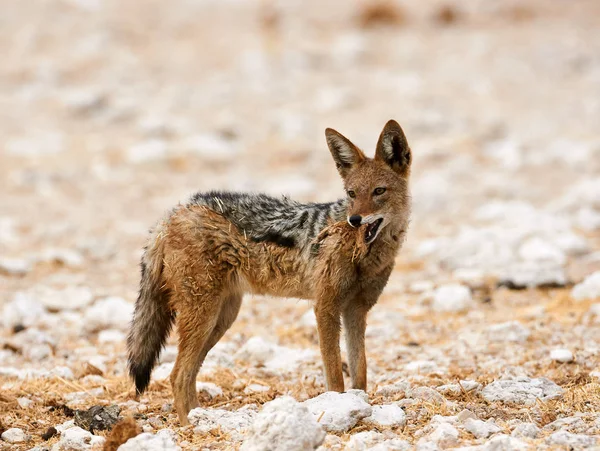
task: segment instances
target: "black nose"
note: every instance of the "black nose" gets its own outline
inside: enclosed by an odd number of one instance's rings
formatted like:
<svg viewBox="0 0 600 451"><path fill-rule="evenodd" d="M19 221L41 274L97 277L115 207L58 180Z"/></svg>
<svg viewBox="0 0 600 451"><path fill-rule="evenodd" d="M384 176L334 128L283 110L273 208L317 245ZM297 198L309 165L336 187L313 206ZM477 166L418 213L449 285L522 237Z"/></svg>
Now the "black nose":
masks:
<svg viewBox="0 0 600 451"><path fill-rule="evenodd" d="M354 227L358 227L361 224L362 218L360 215L353 215L348 218L349 223Z"/></svg>

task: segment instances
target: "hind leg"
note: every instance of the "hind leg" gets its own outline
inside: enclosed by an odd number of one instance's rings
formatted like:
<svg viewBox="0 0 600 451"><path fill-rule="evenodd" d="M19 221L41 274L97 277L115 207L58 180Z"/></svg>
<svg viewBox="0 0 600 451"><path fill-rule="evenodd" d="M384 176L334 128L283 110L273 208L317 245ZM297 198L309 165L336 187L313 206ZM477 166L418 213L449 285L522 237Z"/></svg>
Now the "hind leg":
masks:
<svg viewBox="0 0 600 451"><path fill-rule="evenodd" d="M177 313L177 325L179 336L178 355L170 378L174 395L174 404L182 425L188 424L187 416L192 407L197 404L196 398L195 383L196 375L202 362L202 356L204 347L207 343L217 323L223 300L223 296L218 294L212 296L204 295L200 298L194 297L179 307Z"/></svg>
<svg viewBox="0 0 600 451"><path fill-rule="evenodd" d="M223 300L220 313L217 321L208 339L205 343L201 352L199 362L199 368L200 368L210 350L216 345L233 323L237 317L242 301L242 293L234 292L226 295ZM187 392L193 396L189 401L192 409L199 406L198 399L195 387L195 377L194 375L193 388L194 389Z"/></svg>

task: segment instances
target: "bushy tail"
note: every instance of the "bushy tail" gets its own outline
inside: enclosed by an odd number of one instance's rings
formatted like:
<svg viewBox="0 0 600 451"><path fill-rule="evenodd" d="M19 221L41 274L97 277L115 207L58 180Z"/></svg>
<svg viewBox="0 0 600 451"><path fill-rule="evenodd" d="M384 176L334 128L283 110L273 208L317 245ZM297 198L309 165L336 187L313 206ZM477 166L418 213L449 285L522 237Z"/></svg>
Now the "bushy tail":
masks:
<svg viewBox="0 0 600 451"><path fill-rule="evenodd" d="M135 305L134 314L127 341L129 373L135 382L137 393L141 394L149 385L151 373L173 325L174 314L169 307L169 293L163 286L163 242L160 236L160 226L153 234L141 260L141 279L139 295Z"/></svg>

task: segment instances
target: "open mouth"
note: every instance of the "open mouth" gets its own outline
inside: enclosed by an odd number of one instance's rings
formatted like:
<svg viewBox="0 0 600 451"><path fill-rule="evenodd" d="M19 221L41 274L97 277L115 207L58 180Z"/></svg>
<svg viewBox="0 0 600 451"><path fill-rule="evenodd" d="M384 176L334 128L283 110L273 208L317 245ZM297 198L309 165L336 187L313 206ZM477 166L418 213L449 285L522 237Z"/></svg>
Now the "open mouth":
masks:
<svg viewBox="0 0 600 451"><path fill-rule="evenodd" d="M383 217L378 219L368 224L365 230L365 241L367 244L373 241L376 237L378 233L380 227L383 221Z"/></svg>

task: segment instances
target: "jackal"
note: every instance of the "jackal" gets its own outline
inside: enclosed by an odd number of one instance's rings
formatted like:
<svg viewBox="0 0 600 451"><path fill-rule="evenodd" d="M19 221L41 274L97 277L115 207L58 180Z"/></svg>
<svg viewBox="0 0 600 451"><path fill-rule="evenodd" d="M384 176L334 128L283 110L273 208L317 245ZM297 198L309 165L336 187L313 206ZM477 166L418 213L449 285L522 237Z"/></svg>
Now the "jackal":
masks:
<svg viewBox="0 0 600 451"><path fill-rule="evenodd" d="M141 285L128 338L129 369L139 395L147 388L152 370L175 321L179 337L178 355L170 378L174 394L174 404L182 424L188 424L187 414L199 404L195 388L196 376L208 352L222 337L236 319L244 292L313 299L327 390L342 392L344 387L339 341L341 321L344 325L352 387L366 390L367 382L364 338L367 313L377 301L392 271L397 253L406 235L410 213L409 179L411 162L411 152L404 133L396 121L390 120L380 134L374 158L369 158L346 138L333 129L326 129L326 141L345 186L346 197L330 203L300 203L284 197L276 198L265 195L222 192L199 193L192 196L188 203L177 207L154 228L141 261Z"/></svg>

